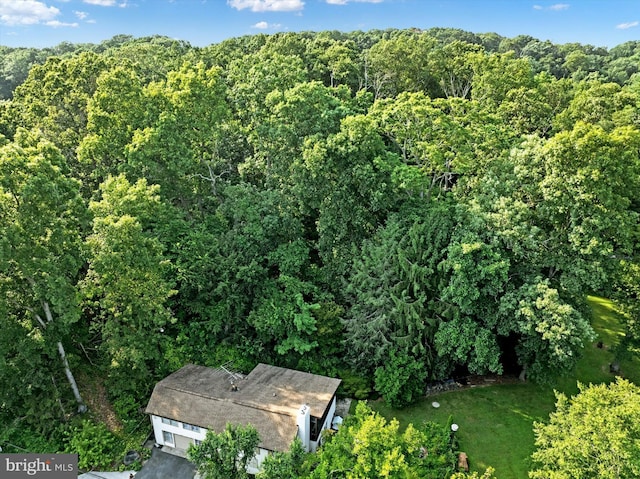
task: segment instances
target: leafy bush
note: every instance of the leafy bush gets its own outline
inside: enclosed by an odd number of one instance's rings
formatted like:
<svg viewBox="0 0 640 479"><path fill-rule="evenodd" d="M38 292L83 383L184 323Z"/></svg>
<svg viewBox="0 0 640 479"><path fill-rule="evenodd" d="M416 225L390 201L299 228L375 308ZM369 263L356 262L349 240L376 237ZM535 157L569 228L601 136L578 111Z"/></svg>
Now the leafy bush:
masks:
<svg viewBox="0 0 640 479"><path fill-rule="evenodd" d="M117 415L121 422L123 423L125 432L130 433L134 432L139 426L141 421L146 419L146 415L141 413L140 410L143 405L139 402L141 398L137 398L127 394L114 400L112 404Z"/></svg>
<svg viewBox="0 0 640 479"><path fill-rule="evenodd" d="M377 368L375 374L375 389L381 394L389 405L395 408L401 408L414 402L423 394L425 381L427 376L427 372L424 366L413 357L405 353L391 351L389 360L384 367Z"/></svg>
<svg viewBox="0 0 640 479"><path fill-rule="evenodd" d="M47 431L46 435L41 431L36 430L34 427L17 420L11 420L8 418L0 417L0 444L4 453L22 453L26 451L36 451L57 452L64 449L64 433L66 426L63 424L59 424L51 431Z"/></svg>
<svg viewBox="0 0 640 479"><path fill-rule="evenodd" d="M443 477L447 477L454 472L454 467L456 459L453 449L457 448L457 442L451 437L450 428L450 420L446 426L430 421L426 421L420 430L423 433L422 446L425 452L419 463L421 471L420 477L424 479L435 479Z"/></svg>
<svg viewBox="0 0 640 479"><path fill-rule="evenodd" d="M167 372L163 371L152 374L139 371L134 371L131 367L119 366L110 368L106 379L105 386L108 392L108 398L114 404L120 401L130 405L132 400L135 402L137 397L141 400L149 397L157 380L165 376Z"/></svg>
<svg viewBox="0 0 640 479"><path fill-rule="evenodd" d="M66 453L77 453L79 458L78 467L84 470L102 470L110 468L116 461L117 456L122 452L115 435L109 431L105 425L101 423L96 423L90 420L84 420L77 426L72 426L70 430L67 434L68 438L68 443L65 449Z"/></svg>

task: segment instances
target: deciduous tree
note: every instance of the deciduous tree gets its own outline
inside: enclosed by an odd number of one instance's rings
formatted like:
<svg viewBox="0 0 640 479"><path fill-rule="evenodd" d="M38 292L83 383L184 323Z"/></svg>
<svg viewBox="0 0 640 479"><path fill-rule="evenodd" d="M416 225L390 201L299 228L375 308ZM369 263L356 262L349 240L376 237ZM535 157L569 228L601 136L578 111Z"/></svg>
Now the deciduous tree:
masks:
<svg viewBox="0 0 640 479"><path fill-rule="evenodd" d="M314 457L309 457L306 467L311 468L308 479L365 479L375 477L399 478L416 477L432 479L444 477L453 472L454 455L451 450L449 431L443 426L428 422L421 427L408 426L402 434L399 433L399 423L395 419L388 422L381 416L373 411L364 402L359 402L354 415L348 417L338 431L330 437Z"/></svg>
<svg viewBox="0 0 640 479"><path fill-rule="evenodd" d="M162 354L163 330L172 320L172 315L167 306L167 299L174 294L172 279L168 275L169 265L163 254L164 248L150 227L162 211L157 186L148 186L145 180L140 180L132 185L122 176L109 178L101 187L102 199L89 205L94 216L92 234L86 239L89 250L89 270L82 284L88 307L95 314L92 327L101 334L103 350L110 360L112 379L118 382L118 390L141 394L135 389L150 387L148 378L163 370Z"/></svg>
<svg viewBox="0 0 640 479"><path fill-rule="evenodd" d="M198 472L203 479L244 479L249 477L246 467L254 456L260 441L258 433L254 427L250 425L246 426L227 424L226 429L219 434L209 430L205 438L200 445L190 445L187 451L187 458L196 465Z"/></svg>
<svg viewBox="0 0 640 479"><path fill-rule="evenodd" d="M170 72L164 81L149 84L144 90L144 96L148 103L146 115L148 122L143 128L138 128L126 148L126 162L122 168L132 182L141 177L162 187L161 194L184 210L193 212L210 193L218 177L228 166L223 152L219 150L222 133L227 131L223 126L228 116L224 85L220 78L220 71L216 67L207 69L202 62L194 66L186 64L179 70Z"/></svg>
<svg viewBox="0 0 640 479"><path fill-rule="evenodd" d="M24 382L17 395L22 397L32 387L35 398L24 401L37 417L40 405L48 404L37 395L55 397L63 405L63 396L57 390L56 371L63 371L78 403L79 410L84 411L85 407L69 363L65 346L80 316L76 283L83 261L81 250L81 236L87 225L86 208L79 194L79 182L71 178L65 159L54 145L37 135L20 130L14 143L9 143L0 148L0 276L0 299L3 327L11 341L3 344L6 354L0 374L11 383L11 375L18 375ZM16 414L22 414L20 405L9 398L6 403L17 407ZM59 355L56 367L52 367L46 357L52 359ZM17 393L3 386L1 390L12 395Z"/></svg>
<svg viewBox="0 0 640 479"><path fill-rule="evenodd" d="M304 449L300 440L297 437L292 443L289 451L283 452L275 452L267 455L262 464L262 471L256 476L260 479L297 479L303 477L302 467L304 463L307 454Z"/></svg>
<svg viewBox="0 0 640 479"><path fill-rule="evenodd" d="M619 378L613 383L587 386L579 384L580 393L570 399L561 393L557 393L556 411L552 412L548 423L534 422L536 451L532 454L533 468L529 474L532 479L552 478L565 479L588 477L597 477L607 479L620 479L640 476L640 388L627 380Z"/></svg>
<svg viewBox="0 0 640 479"><path fill-rule="evenodd" d="M31 69L27 78L16 90L12 102L20 125L29 129L35 128L41 131L46 138L58 147L65 157L71 168L75 170L75 150L86 133L87 117L87 106L95 91L97 78L110 67L109 61L94 53L85 52L73 57L67 58L51 57L42 65L36 65Z"/></svg>

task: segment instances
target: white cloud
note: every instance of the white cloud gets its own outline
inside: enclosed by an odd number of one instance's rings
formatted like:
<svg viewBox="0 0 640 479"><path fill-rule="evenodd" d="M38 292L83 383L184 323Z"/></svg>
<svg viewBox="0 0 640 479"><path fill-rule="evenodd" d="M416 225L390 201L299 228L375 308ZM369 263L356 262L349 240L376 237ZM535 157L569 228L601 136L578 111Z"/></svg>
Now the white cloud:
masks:
<svg viewBox="0 0 640 479"><path fill-rule="evenodd" d="M254 12L260 12L271 11L275 12L296 11L302 10L304 6L304 2L301 0L227 0L228 5L238 10L243 10L248 8Z"/></svg>
<svg viewBox="0 0 640 479"><path fill-rule="evenodd" d="M78 19L83 20L88 16L88 14L87 12L79 11L74 11L74 13Z"/></svg>
<svg viewBox="0 0 640 479"><path fill-rule="evenodd" d="M96 20L94 19L90 19L86 21L86 23L91 24L95 24L96 22Z"/></svg>
<svg viewBox="0 0 640 479"><path fill-rule="evenodd" d="M104 6L112 6L116 5L116 0L83 0L84 2L85 3L93 5Z"/></svg>
<svg viewBox="0 0 640 479"><path fill-rule="evenodd" d="M106 7L110 7L117 6L121 8L125 8L129 6L128 0L121 0L119 3L118 0L82 0L84 3L94 5Z"/></svg>
<svg viewBox="0 0 640 479"><path fill-rule="evenodd" d="M543 10L543 7L540 5L535 5L532 7L536 10Z"/></svg>
<svg viewBox="0 0 640 479"><path fill-rule="evenodd" d="M261 21L251 26L253 27L250 28L259 29L276 29L281 27L281 24L270 24L264 21Z"/></svg>
<svg viewBox="0 0 640 479"><path fill-rule="evenodd" d="M636 27L640 24L638 21L635 21L631 22L623 23L616 25L617 30L618 29L627 29L631 28Z"/></svg>
<svg viewBox="0 0 640 479"><path fill-rule="evenodd" d="M60 10L52 6L48 6L42 2L34 0L24 0L20 1L12 0L0 0L0 23L7 25L29 25L43 23L54 20L56 16L60 15Z"/></svg>
<svg viewBox="0 0 640 479"><path fill-rule="evenodd" d="M45 25L50 26L55 28L64 27L78 27L78 23L74 22L75 23L67 23L61 22L57 20L53 20L45 23Z"/></svg>

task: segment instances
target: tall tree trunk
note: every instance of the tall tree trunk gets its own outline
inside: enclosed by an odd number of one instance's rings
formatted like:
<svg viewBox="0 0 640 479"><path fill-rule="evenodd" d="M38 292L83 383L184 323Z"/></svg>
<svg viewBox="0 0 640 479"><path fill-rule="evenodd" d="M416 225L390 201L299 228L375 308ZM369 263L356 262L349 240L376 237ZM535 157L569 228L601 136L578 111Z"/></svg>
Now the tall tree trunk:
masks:
<svg viewBox="0 0 640 479"><path fill-rule="evenodd" d="M57 344L59 353L61 357L64 367L67 378L74 394L76 400L78 404L78 412L82 413L86 412L87 408L82 398L78 387L72 372L69 365L64 348L60 340Z"/></svg>
<svg viewBox="0 0 640 479"><path fill-rule="evenodd" d="M59 340L57 346L65 371L66 376L73 392L77 403L78 403L78 412L82 413L86 412L87 408L82 398L76 381L70 368L63 345ZM47 321L47 323L52 323L53 317L48 302L43 302L43 307Z"/></svg>

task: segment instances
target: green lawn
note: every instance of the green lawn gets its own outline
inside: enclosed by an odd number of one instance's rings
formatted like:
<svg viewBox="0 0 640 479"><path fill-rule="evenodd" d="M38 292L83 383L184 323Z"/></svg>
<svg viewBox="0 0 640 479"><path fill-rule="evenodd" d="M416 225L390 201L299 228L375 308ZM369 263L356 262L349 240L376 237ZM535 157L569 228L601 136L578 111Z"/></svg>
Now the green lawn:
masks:
<svg viewBox="0 0 640 479"><path fill-rule="evenodd" d="M593 344L586 344L584 354L572 377L558 378L552 386L544 387L529 383L496 385L448 392L426 398L412 407L401 410L391 409L381 401L371 403L372 407L386 417L396 417L403 427L410 423L419 424L426 420L446 423L450 417L460 426L457 435L461 450L467 452L472 470L484 471L487 466L494 467L498 479L517 479L526 478L529 467L529 457L534 448L532 426L534 421L546 421L555 404L554 389L573 395L578 391L577 382L590 383L610 382L614 377L608 369L612 356L609 348L622 333L617 314L612 303L604 298L588 297L593 313L593 326L604 346L601 350ZM640 384L640 365L636 360L621 363L622 375ZM432 401L440 402L440 406L437 410L431 406Z"/></svg>

